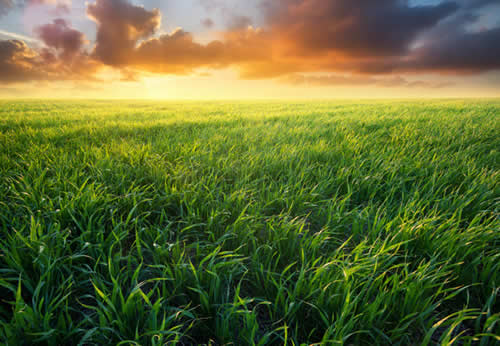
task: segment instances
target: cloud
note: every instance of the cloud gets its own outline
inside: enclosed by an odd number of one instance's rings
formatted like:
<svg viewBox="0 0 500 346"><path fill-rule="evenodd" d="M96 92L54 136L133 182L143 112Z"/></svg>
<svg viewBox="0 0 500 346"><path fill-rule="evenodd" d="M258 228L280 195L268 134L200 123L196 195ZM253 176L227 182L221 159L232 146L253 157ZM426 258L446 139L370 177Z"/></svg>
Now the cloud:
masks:
<svg viewBox="0 0 500 346"><path fill-rule="evenodd" d="M53 48L60 52L63 57L68 58L72 57L81 52L83 46L88 42L83 33L75 29L71 28L69 23L63 19L55 19L52 23L40 26L35 29L35 31L40 39L49 47Z"/></svg>
<svg viewBox="0 0 500 346"><path fill-rule="evenodd" d="M355 0L351 1L333 0L329 1L317 0L265 0L260 3L266 22L265 28L272 52L270 59L243 68L243 76L249 78L272 78L282 74L316 72L347 72L362 75L389 75L395 73L446 73L465 74L500 69L499 45L494 42L500 42L500 27L474 32L467 30L468 25L478 23L480 17L477 11L489 5L498 4L497 0L474 0L444 1L430 5L411 6L409 1L397 0Z"/></svg>
<svg viewBox="0 0 500 346"><path fill-rule="evenodd" d="M72 0L24 0L24 4L29 6L42 5L51 5L55 7L55 12L53 13L60 15L69 13L71 10L71 6Z"/></svg>
<svg viewBox="0 0 500 346"><path fill-rule="evenodd" d="M16 33L2 30L0 30L0 36L3 36L8 37L14 39L23 40L21 41L36 43L40 43L40 41L39 40L32 37Z"/></svg>
<svg viewBox="0 0 500 346"><path fill-rule="evenodd" d="M288 41L293 53L307 55L325 53L331 51L357 57L364 56L391 56L405 54L419 34L433 27L442 20L458 10L459 6L453 2L446 2L435 5L419 6L411 7L407 1L395 0L355 0L351 1L335 0L328 1L320 0L266 0L262 4L267 21L275 36L279 36Z"/></svg>
<svg viewBox="0 0 500 346"><path fill-rule="evenodd" d="M4 15L10 11L11 9L15 7L15 5L14 0L0 0L0 16Z"/></svg>
<svg viewBox="0 0 500 346"><path fill-rule="evenodd" d="M227 26L229 30L233 30L244 29L252 25L252 20L250 17L239 15L233 15L231 16L230 16L228 21Z"/></svg>
<svg viewBox="0 0 500 346"><path fill-rule="evenodd" d="M218 39L205 43L199 43L192 34L180 28L167 33L160 33L162 15L158 9L148 9L126 0L97 0L87 4L87 14L97 25L96 39L92 48L88 48L85 35L72 27L68 21L59 18L34 30L44 45L43 49L33 50L18 40L0 41L7 48L0 57L0 64L10 77L0 78L14 80L14 71L18 71L21 81L31 75L36 79L60 78L71 79L95 78L95 73L103 66L117 69L125 80L135 80L141 72L164 74L190 74L199 69L216 69L233 67L239 70L241 78L250 79L278 78L282 81L293 84L326 85L365 85L432 88L445 86L445 84L409 81L399 76L420 73L444 73L467 74L500 69L500 26L471 32L470 25L480 23L480 10L499 2L491 0L445 0L429 5L414 5L408 0L261 0L262 28L253 28L251 18L228 12L227 28L219 33ZM218 0L199 0L209 10L227 10L223 2ZM16 6L14 0L0 0L0 10ZM32 2L56 5L69 2L54 0L32 0ZM215 25L211 19L207 18L202 22L207 28Z"/></svg>
<svg viewBox="0 0 500 346"><path fill-rule="evenodd" d="M225 18L225 23L228 30L232 30L243 29L248 27L252 25L253 19L249 16L238 13L238 10L234 3L228 3L228 1L220 0L198 0L198 4L202 6L206 12L210 12L211 13L217 11L222 18Z"/></svg>
<svg viewBox="0 0 500 346"><path fill-rule="evenodd" d="M451 83L445 82L412 81L410 81L400 76L376 78L368 76L331 74L315 76L296 74L291 74L278 79L283 83L295 85L326 86L370 86L393 87L420 88L432 88L437 89L452 85Z"/></svg>
<svg viewBox="0 0 500 346"><path fill-rule="evenodd" d="M38 53L27 46L23 41L17 40L5 40L0 42L0 82L9 83L20 81L37 80L47 78L47 74L40 68L43 62Z"/></svg>
<svg viewBox="0 0 500 346"><path fill-rule="evenodd" d="M260 58L261 50L254 45L259 42L259 31L251 28L242 29L238 28L226 33L223 40L215 40L205 44L197 43L191 33L185 31L179 28L167 34L157 35L161 20L161 15L158 9L148 10L140 6L136 6L124 0L98 0L94 3L88 5L87 14L97 23L97 36L93 56L104 64L118 68L131 67L154 73L183 74L191 73L195 69L203 67L221 68L234 64L246 62Z"/></svg>
<svg viewBox="0 0 500 346"><path fill-rule="evenodd" d="M222 68L233 65L242 65L246 63L253 63L266 57L256 45L260 34L251 28L237 33L233 33L231 37L227 36L224 41L215 40L205 44L197 43L191 34L181 29L177 29L170 33L166 34L140 42L129 54L128 64L150 72L176 74L187 74L198 68Z"/></svg>
<svg viewBox="0 0 500 346"><path fill-rule="evenodd" d="M7 14L11 10L15 8L22 8L26 6L46 5L50 5L54 6L57 14L69 13L72 1L70 0L0 0L0 16Z"/></svg>
<svg viewBox="0 0 500 346"><path fill-rule="evenodd" d="M401 70L418 70L433 71L451 73L475 73L500 69L500 27L492 29L475 32L468 32L464 30L453 32L445 36L430 42L413 52L410 60L402 64Z"/></svg>
<svg viewBox="0 0 500 346"><path fill-rule="evenodd" d="M71 24L65 20L59 18L50 23L35 28L35 32L46 45L39 53L40 57L44 60L45 69L50 69L52 78L64 80L80 80L95 79L95 74L102 68L102 63L94 58L85 50L85 46L88 42L85 35L81 32L71 27Z"/></svg>
<svg viewBox="0 0 500 346"><path fill-rule="evenodd" d="M214 21L210 18L206 18L201 21L201 22L203 26L207 28L211 28L215 25Z"/></svg>
<svg viewBox="0 0 500 346"><path fill-rule="evenodd" d="M464 9L469 10L473 9L477 9L490 5L494 4L498 5L498 0L459 0L460 3Z"/></svg>
<svg viewBox="0 0 500 346"><path fill-rule="evenodd" d="M147 38L154 34L159 27L161 22L161 15L159 10L155 9L148 11L142 7L133 5L124 0L97 0L96 2L88 5L87 10L87 15L97 23L97 32L96 45L94 53L96 57L106 64L115 66L126 65L130 57L129 54L133 51L139 40Z"/></svg>
<svg viewBox="0 0 500 346"><path fill-rule="evenodd" d="M87 41L84 34L72 28L69 23L61 19L56 19L51 23L39 27L34 30L46 46L39 49L34 49L28 46L23 40L0 40L0 80L4 83L15 83L27 81L56 80L94 80L96 74L102 66L100 62L95 60L84 50L84 46Z"/></svg>
<svg viewBox="0 0 500 346"><path fill-rule="evenodd" d="M198 0L198 2L205 10L209 12L214 10L217 9L224 7L224 6L221 0Z"/></svg>

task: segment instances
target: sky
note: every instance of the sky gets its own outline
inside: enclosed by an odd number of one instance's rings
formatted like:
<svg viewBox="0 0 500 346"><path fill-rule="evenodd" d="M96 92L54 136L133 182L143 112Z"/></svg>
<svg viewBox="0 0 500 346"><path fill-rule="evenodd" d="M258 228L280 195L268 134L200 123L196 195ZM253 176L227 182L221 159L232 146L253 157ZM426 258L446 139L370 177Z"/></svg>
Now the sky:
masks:
<svg viewBox="0 0 500 346"><path fill-rule="evenodd" d="M0 0L0 98L127 98L164 99L371 98L448 97L500 97L500 0L88 0Z"/></svg>

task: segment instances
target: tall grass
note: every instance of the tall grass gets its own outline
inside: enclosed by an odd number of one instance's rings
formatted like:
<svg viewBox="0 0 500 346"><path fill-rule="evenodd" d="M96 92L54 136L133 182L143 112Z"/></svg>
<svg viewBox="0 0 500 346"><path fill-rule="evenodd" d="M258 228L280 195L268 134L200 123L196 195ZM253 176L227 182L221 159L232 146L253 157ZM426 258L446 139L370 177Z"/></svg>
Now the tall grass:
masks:
<svg viewBox="0 0 500 346"><path fill-rule="evenodd" d="M499 217L500 101L294 102L169 103L88 101L82 102L0 101L0 340L7 345L115 344L130 345L199 344L402 344L466 344L491 345L500 342L500 228Z"/></svg>

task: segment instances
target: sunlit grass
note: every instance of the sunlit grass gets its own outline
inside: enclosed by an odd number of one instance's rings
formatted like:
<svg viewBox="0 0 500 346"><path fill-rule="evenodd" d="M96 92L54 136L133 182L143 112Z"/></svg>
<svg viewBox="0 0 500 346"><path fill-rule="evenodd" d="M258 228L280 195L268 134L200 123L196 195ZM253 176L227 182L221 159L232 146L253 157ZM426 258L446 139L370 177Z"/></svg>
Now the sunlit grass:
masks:
<svg viewBox="0 0 500 346"><path fill-rule="evenodd" d="M500 101L285 102L181 103L124 102L16 102L0 101L0 341L10 345L112 344L161 345L166 343L259 344L413 344L454 343L492 345L500 341L500 233L499 212Z"/></svg>

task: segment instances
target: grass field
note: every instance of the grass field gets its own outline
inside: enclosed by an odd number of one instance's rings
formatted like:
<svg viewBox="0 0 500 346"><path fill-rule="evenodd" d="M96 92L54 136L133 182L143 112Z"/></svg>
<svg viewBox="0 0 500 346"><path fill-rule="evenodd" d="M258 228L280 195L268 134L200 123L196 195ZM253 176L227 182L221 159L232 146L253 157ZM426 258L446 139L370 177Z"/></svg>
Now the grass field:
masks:
<svg viewBox="0 0 500 346"><path fill-rule="evenodd" d="M0 101L0 341L9 345L69 345L112 344L133 345L194 344L378 344L468 344L493 345L500 342L500 226L499 214L500 180L500 101L421 101L305 102L198 102Z"/></svg>

